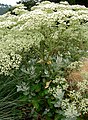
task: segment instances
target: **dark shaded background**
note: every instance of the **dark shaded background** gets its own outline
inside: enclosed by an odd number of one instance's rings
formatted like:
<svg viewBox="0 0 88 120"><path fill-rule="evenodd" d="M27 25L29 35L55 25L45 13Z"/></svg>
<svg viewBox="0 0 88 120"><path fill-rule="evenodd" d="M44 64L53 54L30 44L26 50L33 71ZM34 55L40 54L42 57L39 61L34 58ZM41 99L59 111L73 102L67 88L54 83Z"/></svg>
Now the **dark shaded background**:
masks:
<svg viewBox="0 0 88 120"><path fill-rule="evenodd" d="M61 1L69 1L67 2L71 5L77 5L75 4L83 5L87 7L88 7L88 0L46 0L48 1L58 3ZM17 3L20 4L18 3L23 3L27 8L27 10L30 10L31 7L35 5L36 5L36 4L39 0L34 1L36 0L30 0L26 2L23 2L20 0L21 1ZM43 1L47 1L45 0L41 0L41 2Z"/></svg>

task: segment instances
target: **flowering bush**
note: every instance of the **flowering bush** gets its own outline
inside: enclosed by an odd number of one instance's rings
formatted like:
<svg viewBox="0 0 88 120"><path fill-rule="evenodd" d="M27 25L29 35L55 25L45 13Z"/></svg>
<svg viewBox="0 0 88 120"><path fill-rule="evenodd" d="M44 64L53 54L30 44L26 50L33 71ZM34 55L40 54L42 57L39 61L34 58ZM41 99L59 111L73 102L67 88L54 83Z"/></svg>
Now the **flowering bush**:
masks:
<svg viewBox="0 0 88 120"><path fill-rule="evenodd" d="M61 2L58 4L52 3L48 1L45 1L36 6L32 7L30 12L24 9L24 6L21 4L17 5L12 11L7 13L4 15L0 16L0 71L0 75L4 77L10 77L16 81L17 94L19 94L19 98L16 102L13 112L15 111L14 115L14 119L20 120L24 119L43 120L67 120L84 119L88 114L88 94L87 96L88 90L87 88L88 84L88 79L84 79L82 82L78 82L75 88L69 89L71 88L70 84L66 80L72 70L80 68L80 62L82 58L87 56L88 46L88 10L86 7L78 5L70 5L66 2ZM85 88L82 86L86 86Z"/></svg>
<svg viewBox="0 0 88 120"><path fill-rule="evenodd" d="M0 67L0 73L3 74L1 73L9 74L9 71L15 68L18 69L20 63L22 59L22 50L27 51L33 43L39 45L39 42L44 39L47 44L50 44L50 49L54 49L52 47L56 48L62 55L62 51L64 55L69 56L70 56L71 53L75 58L75 55L73 54L77 54L75 60L76 58L77 60L77 55L81 54L83 54L83 52L86 52L87 44L87 28L88 13L87 15L88 9L83 6L75 5L70 6L68 3L60 4L50 3L48 0L47 2L43 2L37 6L32 7L32 9L29 13L26 9L25 11L24 8L22 5L15 6L17 7L11 12L16 15L11 15L10 12L9 12L2 16L0 16L0 33L1 38L0 51ZM78 54L77 53L78 51L80 53ZM52 45L53 43L53 47Z"/></svg>

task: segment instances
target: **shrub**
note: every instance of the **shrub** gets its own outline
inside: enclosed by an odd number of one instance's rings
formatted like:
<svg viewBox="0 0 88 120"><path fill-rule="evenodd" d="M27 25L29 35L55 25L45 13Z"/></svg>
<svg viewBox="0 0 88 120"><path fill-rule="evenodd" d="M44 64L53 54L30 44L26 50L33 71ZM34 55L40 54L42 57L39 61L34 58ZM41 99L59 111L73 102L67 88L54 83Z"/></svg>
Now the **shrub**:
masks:
<svg viewBox="0 0 88 120"><path fill-rule="evenodd" d="M41 3L37 6L32 7L30 12L24 9L23 5L19 4L11 13L9 12L4 15L0 17L0 43L1 41L0 48L0 73L3 77L10 76L9 80L13 79L17 82L15 84L17 88L17 95L19 94L18 100L17 100L13 109L13 115L14 119L19 120L25 120L29 119L36 120L47 120L51 119L58 120L66 120L84 119L88 114L88 108L87 110L88 102L87 90L88 83L88 79L82 81L82 83L78 82L76 86L77 90L71 87L69 83L68 83L66 79L71 70L77 69L79 65L79 60L83 57L87 57L88 44L87 39L88 41L88 10L86 7L77 5L70 5L66 2L62 2L59 4L52 3L48 1ZM87 86L84 88L83 86Z"/></svg>

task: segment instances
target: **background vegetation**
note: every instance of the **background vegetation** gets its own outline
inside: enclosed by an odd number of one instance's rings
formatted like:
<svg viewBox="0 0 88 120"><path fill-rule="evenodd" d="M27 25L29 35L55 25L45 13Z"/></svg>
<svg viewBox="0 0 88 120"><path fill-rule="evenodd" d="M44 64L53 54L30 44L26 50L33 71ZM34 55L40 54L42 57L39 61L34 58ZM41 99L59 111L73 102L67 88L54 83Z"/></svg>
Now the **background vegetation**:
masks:
<svg viewBox="0 0 88 120"><path fill-rule="evenodd" d="M29 11L31 7L35 5L36 5L37 1L38 2L46 1L47 0L21 0L17 3L22 3L26 6ZM87 7L88 7L88 0L67 0L70 5L75 5L76 4L83 5ZM48 1L58 3L61 1L67 1L65 0L48 0Z"/></svg>
<svg viewBox="0 0 88 120"><path fill-rule="evenodd" d="M11 6L2 4L0 4L0 15L2 15L6 13L9 9L10 7L11 9Z"/></svg>

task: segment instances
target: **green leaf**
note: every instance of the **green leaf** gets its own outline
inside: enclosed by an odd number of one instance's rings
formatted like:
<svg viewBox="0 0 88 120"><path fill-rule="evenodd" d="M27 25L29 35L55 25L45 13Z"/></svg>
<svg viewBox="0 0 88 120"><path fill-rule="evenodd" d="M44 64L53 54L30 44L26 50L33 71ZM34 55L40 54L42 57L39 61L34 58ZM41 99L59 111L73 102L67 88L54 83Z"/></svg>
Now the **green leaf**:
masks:
<svg viewBox="0 0 88 120"><path fill-rule="evenodd" d="M40 102L36 99L32 100L33 107L34 106L37 110L39 107L39 103L37 102Z"/></svg>

